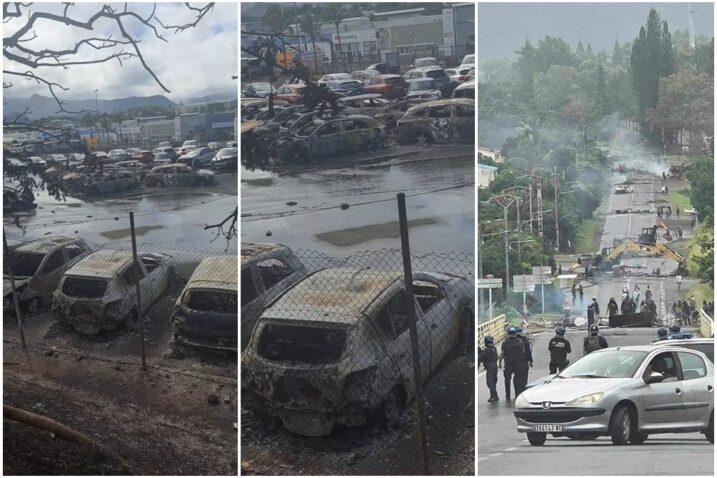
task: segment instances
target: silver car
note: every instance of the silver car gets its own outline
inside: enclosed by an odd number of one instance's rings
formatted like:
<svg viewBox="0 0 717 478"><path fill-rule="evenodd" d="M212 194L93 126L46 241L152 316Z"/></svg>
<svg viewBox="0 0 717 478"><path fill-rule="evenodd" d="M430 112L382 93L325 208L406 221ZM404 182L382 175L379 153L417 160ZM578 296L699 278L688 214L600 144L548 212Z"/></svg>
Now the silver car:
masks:
<svg viewBox="0 0 717 478"><path fill-rule="evenodd" d="M610 436L614 445L642 444L650 434L701 432L713 444L714 370L712 362L701 352L677 346L663 346L647 345L609 348L596 351L580 359L561 372L541 384L526 390L516 399L514 412L519 432L526 433L531 445L537 446L545 444L547 434L580 439L592 439L602 435Z"/></svg>

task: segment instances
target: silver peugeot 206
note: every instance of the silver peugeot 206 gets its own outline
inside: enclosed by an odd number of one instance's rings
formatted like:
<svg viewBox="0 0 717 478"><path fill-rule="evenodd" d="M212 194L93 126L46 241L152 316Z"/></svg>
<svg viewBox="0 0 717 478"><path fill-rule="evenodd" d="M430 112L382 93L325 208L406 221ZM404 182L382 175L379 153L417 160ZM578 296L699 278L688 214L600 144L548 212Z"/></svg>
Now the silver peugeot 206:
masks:
<svg viewBox="0 0 717 478"><path fill-rule="evenodd" d="M600 436L610 436L614 445L642 444L651 434L701 432L713 444L714 436L714 366L704 353L683 347L646 345L608 348L591 353L572 364L560 373L525 391L516 399L514 413L517 420L517 432L526 433L531 446L544 445L548 432L555 437L563 436L575 439L594 439Z"/></svg>

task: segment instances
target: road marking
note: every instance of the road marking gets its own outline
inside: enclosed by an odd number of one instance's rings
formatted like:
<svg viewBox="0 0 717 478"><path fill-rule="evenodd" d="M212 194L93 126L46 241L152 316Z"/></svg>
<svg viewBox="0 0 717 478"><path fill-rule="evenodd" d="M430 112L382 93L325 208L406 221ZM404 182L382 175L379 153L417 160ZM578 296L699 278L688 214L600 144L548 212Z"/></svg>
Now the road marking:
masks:
<svg viewBox="0 0 717 478"><path fill-rule="evenodd" d="M517 447L510 447L512 448L508 448L504 451L508 452L513 451L517 449Z"/></svg>

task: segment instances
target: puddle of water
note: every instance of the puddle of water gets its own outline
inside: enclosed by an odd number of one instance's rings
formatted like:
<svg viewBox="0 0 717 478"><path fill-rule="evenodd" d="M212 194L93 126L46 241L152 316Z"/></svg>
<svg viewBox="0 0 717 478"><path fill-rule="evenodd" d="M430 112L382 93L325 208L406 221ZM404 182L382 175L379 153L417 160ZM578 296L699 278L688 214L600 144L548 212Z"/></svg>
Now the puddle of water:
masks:
<svg viewBox="0 0 717 478"><path fill-rule="evenodd" d="M369 225L365 226L321 233L315 236L320 240L339 247L347 247L359 244L373 239L396 238L400 237L399 224L397 220L385 223ZM423 218L408 221L408 228L435 224L439 222L432 218Z"/></svg>
<svg viewBox="0 0 717 478"><path fill-rule="evenodd" d="M129 237L131 236L129 227L124 229L121 229L101 232L100 234L105 237L112 240L116 240ZM152 230L163 229L164 226L135 226L135 233L140 236Z"/></svg>

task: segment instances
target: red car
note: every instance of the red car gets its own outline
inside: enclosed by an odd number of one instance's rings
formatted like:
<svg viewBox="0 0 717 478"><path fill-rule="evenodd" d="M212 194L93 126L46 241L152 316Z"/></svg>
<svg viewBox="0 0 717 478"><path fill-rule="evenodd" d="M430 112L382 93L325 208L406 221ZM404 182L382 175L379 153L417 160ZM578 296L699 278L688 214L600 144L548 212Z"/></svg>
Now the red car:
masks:
<svg viewBox="0 0 717 478"><path fill-rule="evenodd" d="M298 103L301 99L301 91L304 85L283 85L277 89L274 93L274 100L285 101L290 104L294 104Z"/></svg>
<svg viewBox="0 0 717 478"><path fill-rule="evenodd" d="M363 88L365 94L379 94L389 99L399 98L405 96L408 86L404 78L399 75L389 74L383 74L369 78L365 83Z"/></svg>
<svg viewBox="0 0 717 478"><path fill-rule="evenodd" d="M136 152L132 154L131 159L134 160L139 161L145 164L151 164L154 159L154 155L151 151L145 150L141 150L143 151Z"/></svg>

